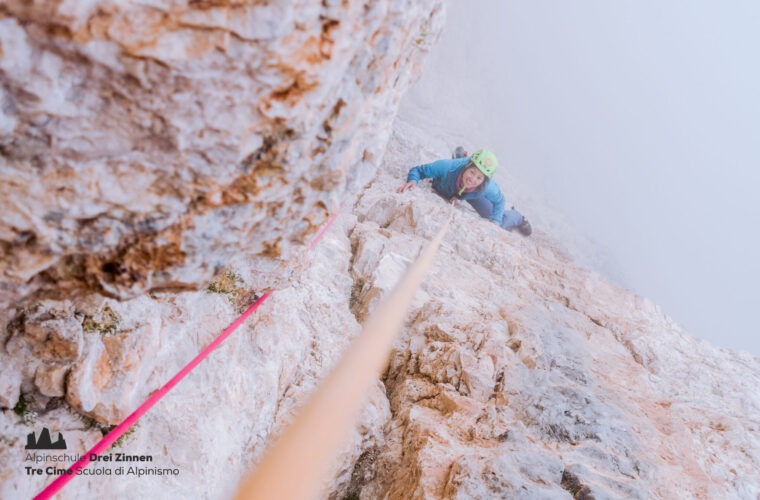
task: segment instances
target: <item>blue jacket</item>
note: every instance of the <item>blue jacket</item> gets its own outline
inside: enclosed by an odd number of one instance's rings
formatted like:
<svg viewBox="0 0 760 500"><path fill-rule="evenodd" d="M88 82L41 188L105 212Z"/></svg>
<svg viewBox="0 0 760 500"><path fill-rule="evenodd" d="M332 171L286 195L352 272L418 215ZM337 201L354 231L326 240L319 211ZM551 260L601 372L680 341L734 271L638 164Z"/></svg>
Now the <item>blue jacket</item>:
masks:
<svg viewBox="0 0 760 500"><path fill-rule="evenodd" d="M504 196L495 181L488 180L475 191L468 193L457 194L456 180L460 173L465 169L470 157L452 159L443 159L415 167L410 170L407 177L407 182L412 181L419 183L419 180L426 178L433 178L433 188L448 199L455 197L466 200L483 197L493 203L493 210L490 220L501 224L505 203Z"/></svg>

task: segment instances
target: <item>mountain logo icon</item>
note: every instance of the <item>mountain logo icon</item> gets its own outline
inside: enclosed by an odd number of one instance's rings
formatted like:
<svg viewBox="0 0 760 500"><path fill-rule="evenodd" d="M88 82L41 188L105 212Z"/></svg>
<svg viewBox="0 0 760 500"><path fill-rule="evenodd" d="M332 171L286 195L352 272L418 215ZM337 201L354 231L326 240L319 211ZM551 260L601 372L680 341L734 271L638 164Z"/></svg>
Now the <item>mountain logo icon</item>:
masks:
<svg viewBox="0 0 760 500"><path fill-rule="evenodd" d="M27 435L27 443L25 449L30 450L66 450L67 446L62 434L58 432L58 439L53 443L51 439L50 430L45 426L40 433L38 439L35 439L35 433L32 432Z"/></svg>

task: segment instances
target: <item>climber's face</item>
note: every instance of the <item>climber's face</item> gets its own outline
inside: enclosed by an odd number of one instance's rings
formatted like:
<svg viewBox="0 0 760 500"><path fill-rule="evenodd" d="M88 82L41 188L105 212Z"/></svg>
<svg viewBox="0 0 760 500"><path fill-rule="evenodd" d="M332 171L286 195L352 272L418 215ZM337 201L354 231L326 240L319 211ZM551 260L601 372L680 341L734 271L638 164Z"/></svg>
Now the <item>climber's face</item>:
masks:
<svg viewBox="0 0 760 500"><path fill-rule="evenodd" d="M485 181L485 176L478 168L473 166L466 169L463 175L462 179L464 184L467 189L472 189L477 187Z"/></svg>

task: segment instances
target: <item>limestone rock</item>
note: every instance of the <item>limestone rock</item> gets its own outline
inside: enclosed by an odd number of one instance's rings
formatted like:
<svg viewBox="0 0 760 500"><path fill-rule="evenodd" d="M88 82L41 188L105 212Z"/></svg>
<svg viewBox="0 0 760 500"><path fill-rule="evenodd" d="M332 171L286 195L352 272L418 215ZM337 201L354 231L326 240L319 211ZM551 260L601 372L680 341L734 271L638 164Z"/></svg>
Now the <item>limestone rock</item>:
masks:
<svg viewBox="0 0 760 500"><path fill-rule="evenodd" d="M142 478L117 484L82 477L62 497L135 495L155 498L170 490L185 498L227 496L261 453L272 433L285 424L359 327L346 305L352 284L346 273L351 249L345 227L332 239L324 237L319 255L308 255L306 247L347 194L370 180L382 156L402 93L419 72L421 61L439 35L444 17L441 0L360 2L304 1L220 3L175 1L159 5L136 2L30 2L3 1L0 23L0 249L0 323L4 350L0 348L0 405L12 409L24 393L38 408L37 422L61 428L75 451L83 452L168 380L266 290L281 288L255 326L246 326L205 361L203 365L145 418L125 446L158 456L164 465L182 468L182 478ZM378 451L389 412L382 389L365 406L363 418L334 468L336 492L353 484L355 464ZM2 415L2 451L17 455L27 430L25 421L10 410ZM19 481L11 469L0 474L0 497L30 497L42 488L43 478ZM241 279L223 293L208 284L229 270ZM211 460L200 474L198 456Z"/></svg>
<svg viewBox="0 0 760 500"><path fill-rule="evenodd" d="M605 282L597 275L574 264L556 242L538 230L528 239L499 229L464 206L454 209L452 226L421 289L426 301L413 304L401 337L397 340L384 378L391 404L392 418L384 447L375 462L376 477L362 485L360 498L559 498L571 495L578 498L754 498L760 491L760 477L754 465L760 447L754 415L760 408L760 396L750 385L760 383L760 360L694 340L650 301ZM410 167L436 158L431 151L413 155L428 137L408 122L398 121L380 174L355 205L359 223L352 234L354 274L369 278L353 309L370 315L374 305L367 286L397 273L383 264L388 255L408 256L448 218L451 209L423 183L415 190L399 195L394 192Z"/></svg>
<svg viewBox="0 0 760 500"><path fill-rule="evenodd" d="M14 407L19 400L22 377L21 371L14 363L8 362L3 362L0 366L0 408L7 409Z"/></svg>
<svg viewBox="0 0 760 500"><path fill-rule="evenodd" d="M161 5L136 2L30 2L3 1L4 18L0 20L0 100L0 191L3 199L0 237L5 253L0 265L0 306L29 302L45 291L68 297L90 290L125 299L150 290L197 288L216 276L234 256L244 256L258 269L254 284L260 289L286 283L286 269L297 270L301 253L349 188L365 184L381 157L401 94L418 73L421 60L440 33L443 17L441 1L322 2L315 0L289 0L271 4L254 0L228 4L175 0Z"/></svg>
<svg viewBox="0 0 760 500"><path fill-rule="evenodd" d="M760 407L756 388L760 380L760 361L748 355L716 348L689 336L650 301L606 283L601 277L574 264L540 228L527 240L494 227L465 208L454 208L453 225L412 308L380 382L373 390L333 467L322 497L397 498L755 498L760 491L758 423L753 420ZM450 215L452 209L423 187L412 195L396 195L392 189L415 158L401 145L415 135L401 121L387 151L386 168L340 217L304 262L305 273L291 278L291 286L276 292L246 324L144 417L123 450L154 455L161 466L179 468L185 476L104 481L81 477L65 488L63 497L112 496L123 488L145 497L168 491L179 497L229 497L241 476L260 458L272 437L290 420L361 327L354 318L368 315L424 243L425 236ZM41 302L36 309L3 316L8 334L5 357L11 362L5 398L17 398L16 390L39 398L33 384L48 364L70 367L65 406L38 411L37 422L53 425L83 450L100 439L99 425L118 422L197 353L240 312L240 297L254 298L254 268L243 259L235 261L236 299L222 289L156 293L125 301L78 299ZM43 361L35 356L36 335L26 338L26 324L77 323L82 331L81 355L75 361ZM23 454L24 419L6 410L0 419L5 455ZM41 479L20 483L12 470L0 474L1 496L31 496L43 485ZM87 317L101 327L84 332Z"/></svg>
<svg viewBox="0 0 760 500"><path fill-rule="evenodd" d="M24 325L24 338L33 348L34 355L40 359L46 361L70 362L79 358L82 347L82 326L72 318L66 319L54 319L38 322L29 322Z"/></svg>
<svg viewBox="0 0 760 500"><path fill-rule="evenodd" d="M132 477L117 481L104 481L100 478L77 477L62 492L63 498L114 496L124 488L138 495L161 496L168 490L177 496L231 497L237 484L264 451L270 439L293 415L360 329L347 305L351 282L347 267L352 253L346 225L352 218L340 217L311 254L306 275L295 279L293 286L276 292L261 308L140 421L136 431L117 450L153 456L157 467L179 468L181 476ZM107 306L122 319L114 331L83 333L82 357L67 365L65 405L37 414L36 425L56 425L74 451L84 452L102 437L101 430L120 421L195 356L239 314L238 304L222 293L207 291L155 294L120 302L71 301L67 306L72 318L94 317ZM339 497L375 474L370 461L383 448L385 423L390 419L389 404L379 381L332 469L334 476L325 487L325 494ZM0 497L30 497L41 489L46 478L18 480L19 470L9 469L0 474ZM3 413L0 434L15 442L4 451L4 456L23 458L25 437L30 428L10 410ZM247 271L241 270L241 296L248 295ZM62 315L63 303L47 302L44 306Z"/></svg>
<svg viewBox="0 0 760 500"><path fill-rule="evenodd" d="M75 408L87 413L92 412L103 398L101 392L108 385L113 373L107 354L103 345L99 340L89 337L86 356L69 375L67 381L67 401Z"/></svg>
<svg viewBox="0 0 760 500"><path fill-rule="evenodd" d="M40 365L36 370L34 382L37 388L43 395L51 397L61 397L65 395L64 385L67 369L65 366L55 365Z"/></svg>
<svg viewBox="0 0 760 500"><path fill-rule="evenodd" d="M9 466L0 471L0 498L29 498L51 478L26 475L21 467L29 425L63 433L72 453L83 453L198 354L266 289L278 290L214 352L143 417L118 450L154 457L153 465L180 473L112 478L78 476L61 492L61 498L141 497L228 498L277 433L288 424L425 243L450 216L452 225L414 302L388 362L332 467L322 498L757 498L760 493L760 394L760 359L695 340L649 300L614 286L573 262L557 241L537 227L530 239L499 229L465 206L445 204L424 182L414 192L394 193L411 166L448 155L446 141L401 118L389 129L401 95L439 31L443 15L438 2L383 1L366 3L301 1L220 3L173 1L160 5L131 2L3 2L0 28L0 190L2 194L0 290L0 449ZM345 201L340 217L311 252L304 249L340 199ZM21 395L34 411L21 411Z"/></svg>

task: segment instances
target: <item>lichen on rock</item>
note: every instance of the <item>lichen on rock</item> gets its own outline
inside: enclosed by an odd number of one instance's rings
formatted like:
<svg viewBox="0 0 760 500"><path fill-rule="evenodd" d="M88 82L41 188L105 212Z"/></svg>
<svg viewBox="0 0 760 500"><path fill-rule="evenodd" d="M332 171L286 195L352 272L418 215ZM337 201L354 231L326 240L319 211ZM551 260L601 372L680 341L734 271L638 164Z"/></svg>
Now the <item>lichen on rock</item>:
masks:
<svg viewBox="0 0 760 500"><path fill-rule="evenodd" d="M234 303L237 299L240 293L240 286L243 282L242 278L232 270L227 270L210 283L206 288L208 292L226 295L230 301Z"/></svg>
<svg viewBox="0 0 760 500"><path fill-rule="evenodd" d="M99 333L103 335L110 335L114 333L121 322L121 317L111 309L109 305L105 304L102 309L93 316L86 316L82 324L82 328L85 333Z"/></svg>

